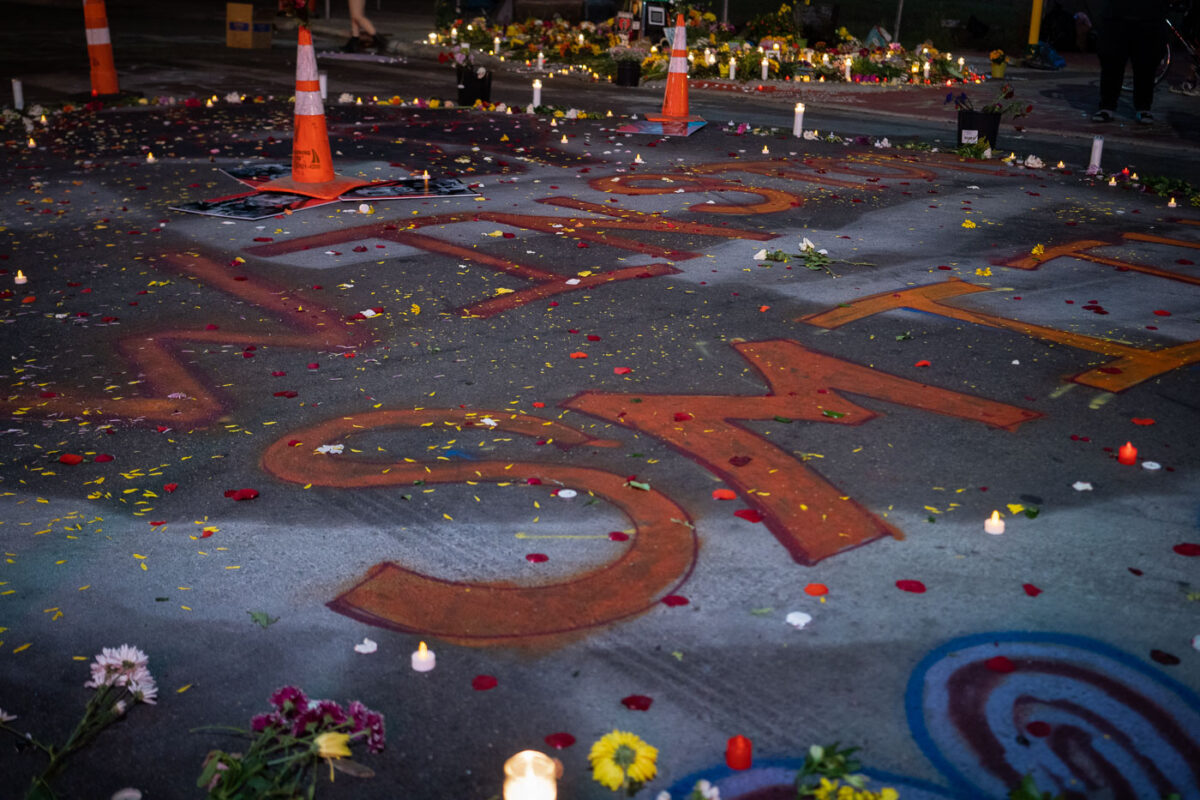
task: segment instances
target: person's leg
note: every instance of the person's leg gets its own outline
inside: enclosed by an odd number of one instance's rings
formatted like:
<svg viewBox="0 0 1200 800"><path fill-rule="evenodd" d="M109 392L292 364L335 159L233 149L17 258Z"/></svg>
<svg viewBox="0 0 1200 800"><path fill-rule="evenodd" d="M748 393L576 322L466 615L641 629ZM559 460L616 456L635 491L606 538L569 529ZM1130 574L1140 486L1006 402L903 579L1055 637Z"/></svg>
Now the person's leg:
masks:
<svg viewBox="0 0 1200 800"><path fill-rule="evenodd" d="M1158 20L1133 23L1130 24L1131 46L1131 59L1134 85L1133 100L1135 110L1142 112L1149 111L1153 100L1155 73L1165 51L1165 23Z"/></svg>
<svg viewBox="0 0 1200 800"><path fill-rule="evenodd" d="M348 5L350 17L351 31L351 37L358 37L364 35L371 37L375 36L376 31L373 25L365 15L365 0L348 0Z"/></svg>
<svg viewBox="0 0 1200 800"><path fill-rule="evenodd" d="M1129 42L1123 22L1114 20L1104 20L1099 32L1098 53L1101 71L1100 82L1100 96L1099 109L1112 112L1117 109L1126 63L1129 57Z"/></svg>

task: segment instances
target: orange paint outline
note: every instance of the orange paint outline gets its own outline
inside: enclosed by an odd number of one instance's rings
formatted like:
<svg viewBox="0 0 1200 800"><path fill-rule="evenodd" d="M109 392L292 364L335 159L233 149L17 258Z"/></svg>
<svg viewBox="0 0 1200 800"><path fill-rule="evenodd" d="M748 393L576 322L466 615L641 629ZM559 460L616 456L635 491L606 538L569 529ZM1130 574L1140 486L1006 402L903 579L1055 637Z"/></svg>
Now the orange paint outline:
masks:
<svg viewBox="0 0 1200 800"><path fill-rule="evenodd" d="M636 231L678 233L764 241L776 238L775 234L665 219L660 216L626 209L615 209L566 197L550 197L537 202L605 215L610 218L539 216L489 211L449 213L414 219L402 225L384 222L373 223L247 248L246 253L268 258L308 249L332 247L366 239L385 239L426 251L445 255L536 283L532 288L520 289L462 307L457 313L470 317L490 317L539 300L612 282L676 274L680 271L669 264L658 263L599 272L581 277L558 274L418 232L423 228L473 222L486 222L555 235L562 233L575 239L611 246L657 258L684 260L699 257L699 253L671 249L625 237L609 235L608 231Z"/></svg>
<svg viewBox="0 0 1200 800"><path fill-rule="evenodd" d="M1073 382L1110 392L1119 392L1175 369L1200 361L1200 341L1152 350L1135 347L1111 340L1066 331L948 305L944 302L957 297L992 290L952 277L943 282L914 287L894 292L884 292L857 299L846 305L800 317L796 321L827 329L834 329L879 313L901 309L921 311L960 321L1004 330L1116 358L1105 366L1087 370L1067 379Z"/></svg>
<svg viewBox="0 0 1200 800"><path fill-rule="evenodd" d="M206 424L219 416L228 406L227 398L199 377L203 367L192 367L182 362L177 351L183 343L323 349L339 346L360 346L367 341L366 335L355 332L339 313L307 298L289 303L286 298L295 298L303 294L251 275L239 282L225 264L196 253L166 255L151 266L198 279L214 290L230 295L273 316L294 333L226 329L170 328L124 335L112 346L145 380L138 386L141 396L116 398L105 395L74 395L66 388L54 399L20 394L0 399L0 409L45 415L84 415L140 419L177 426ZM169 399L166 394L179 392L189 396L182 400Z"/></svg>
<svg viewBox="0 0 1200 800"><path fill-rule="evenodd" d="M1120 242L1086 239L1066 243L1047 248L1041 256L1025 255L1008 260L992 262L1002 266L1026 270L1035 270L1045 263L1058 258L1069 257L1114 267L1118 269L1138 272L1194 285L1200 285L1200 277L1162 269L1152 265L1120 260L1088 252L1093 247L1119 246ZM1121 239L1173 246L1200 249L1200 243L1148 234L1128 232L1121 234Z"/></svg>
<svg viewBox="0 0 1200 800"><path fill-rule="evenodd" d="M533 462L381 462L346 456L330 456L314 452L311 446L291 445L297 439L315 443L342 442L371 431L452 423L459 429L489 416L498 423L494 429L534 437L551 437L559 448L614 446L616 442L593 439L574 428L545 419L499 410L424 409L420 410L386 410L325 420L273 441L262 457L261 469L287 482L339 488L378 488L410 485L415 481L436 484L475 482L514 483L533 477L600 496L624 513L637 530L622 553L610 563L554 583L521 586L510 581L475 582L443 580L388 561L375 565L358 583L327 604L334 611L376 626L428 635L467 645L512 644L512 640L560 636L613 623L648 611L685 582L694 568L699 546L687 512L658 490L642 491L627 486L625 477L604 470Z"/></svg>
<svg viewBox="0 0 1200 800"><path fill-rule="evenodd" d="M703 192L738 192L758 195L762 202L746 205L700 203L689 206L688 210L700 213L735 214L758 214L778 212L802 205L804 201L802 197L783 191L764 187L746 186L731 182L678 173L668 174L639 173L635 174L595 178L589 181L589 186L598 191L633 196L640 196ZM648 182L655 182L650 186L639 186Z"/></svg>
<svg viewBox="0 0 1200 800"><path fill-rule="evenodd" d="M792 455L738 422L786 419L859 426L878 414L848 400L843 394L856 394L933 413L967 419L1013 432L1020 424L1043 416L1038 412L908 380L805 348L790 339L735 343L734 349L757 370L768 387L765 395L684 395L581 392L560 405L650 434L688 456L735 488L750 506L763 514L763 522L796 562L808 565L885 536L900 536L899 530L881 520ZM739 467L734 461L749 456Z"/></svg>

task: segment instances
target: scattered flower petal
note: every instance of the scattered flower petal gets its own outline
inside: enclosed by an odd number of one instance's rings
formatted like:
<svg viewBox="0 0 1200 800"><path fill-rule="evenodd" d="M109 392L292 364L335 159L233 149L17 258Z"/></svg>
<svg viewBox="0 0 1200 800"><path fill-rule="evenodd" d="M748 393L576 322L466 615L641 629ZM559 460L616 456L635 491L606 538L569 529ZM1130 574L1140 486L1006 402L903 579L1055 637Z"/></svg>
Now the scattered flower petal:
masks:
<svg viewBox="0 0 1200 800"><path fill-rule="evenodd" d="M487 691L494 688L498 685L498 681L493 675L481 674L474 677L471 684L473 689L477 691Z"/></svg>
<svg viewBox="0 0 1200 800"><path fill-rule="evenodd" d="M803 629L813 620L810 614L800 611L795 611L788 614L784 620L789 624L798 629Z"/></svg>
<svg viewBox="0 0 1200 800"><path fill-rule="evenodd" d="M365 637L361 643L355 645L353 649L360 654L368 654L376 652L378 648L377 642Z"/></svg>

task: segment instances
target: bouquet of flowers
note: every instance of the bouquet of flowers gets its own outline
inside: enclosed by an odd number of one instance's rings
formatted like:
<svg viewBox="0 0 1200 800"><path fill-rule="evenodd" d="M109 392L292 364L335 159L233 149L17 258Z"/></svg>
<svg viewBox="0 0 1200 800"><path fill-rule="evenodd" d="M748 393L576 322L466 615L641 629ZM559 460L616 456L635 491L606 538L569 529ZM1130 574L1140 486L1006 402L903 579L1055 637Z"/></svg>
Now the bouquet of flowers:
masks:
<svg viewBox="0 0 1200 800"><path fill-rule="evenodd" d="M351 742L365 740L369 752L380 753L385 745L383 716L355 700L344 709L332 700L310 701L300 689L287 685L270 696L273 711L252 717L249 731L236 728L223 728L250 738L250 746L243 752L209 751L196 786L206 789L210 800L259 800L271 798L291 800L300 796L303 784L308 783L306 798L315 796L317 778L316 766L322 758L328 763L332 782L335 769L356 777L373 777L373 770L349 760Z"/></svg>
<svg viewBox="0 0 1200 800"><path fill-rule="evenodd" d="M990 51L989 58L992 64L1003 64L1007 63L1007 57L1005 53L1002 49L997 49Z"/></svg>
<svg viewBox="0 0 1200 800"><path fill-rule="evenodd" d="M1015 118L1021 117L1031 112L1033 108L1033 104L1026 104L1014 99L1015 92L1011 84L1005 83L999 90L997 96L987 103L977 108L969 96L965 92L955 95L952 91L946 95L944 105L953 102L956 110L975 111L982 113L994 113Z"/></svg>
<svg viewBox="0 0 1200 800"><path fill-rule="evenodd" d="M56 796L50 787L50 781L62 771L69 757L89 744L106 728L123 717L128 710L138 703L155 704L158 689L148 669L148 656L137 648L124 644L117 648L103 648L90 666L92 678L83 686L97 690L86 705L84 715L63 745L59 747L44 744L6 724L17 719L15 715L7 714L0 708L0 730L7 731L45 754L50 759L42 773L35 777L26 796L28 800L53 800Z"/></svg>

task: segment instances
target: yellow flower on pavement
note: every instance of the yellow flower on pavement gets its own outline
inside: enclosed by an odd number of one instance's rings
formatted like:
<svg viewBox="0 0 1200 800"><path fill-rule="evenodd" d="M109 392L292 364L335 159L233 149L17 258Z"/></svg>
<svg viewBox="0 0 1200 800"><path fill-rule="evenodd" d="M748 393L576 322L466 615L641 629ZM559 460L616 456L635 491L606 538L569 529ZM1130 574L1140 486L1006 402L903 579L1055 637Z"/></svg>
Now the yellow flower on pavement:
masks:
<svg viewBox="0 0 1200 800"><path fill-rule="evenodd" d="M641 784L653 779L657 775L656 761L658 751L633 733L616 730L594 742L589 754L589 760L592 764L594 780L615 792L632 784Z"/></svg>
<svg viewBox="0 0 1200 800"><path fill-rule="evenodd" d="M972 229L977 227L975 222L969 219L963 221L962 226L963 228Z"/></svg>
<svg viewBox="0 0 1200 800"><path fill-rule="evenodd" d="M319 756L325 758L338 758L349 757L351 753L348 744L349 734L333 732L326 732L315 737L314 742Z"/></svg>

